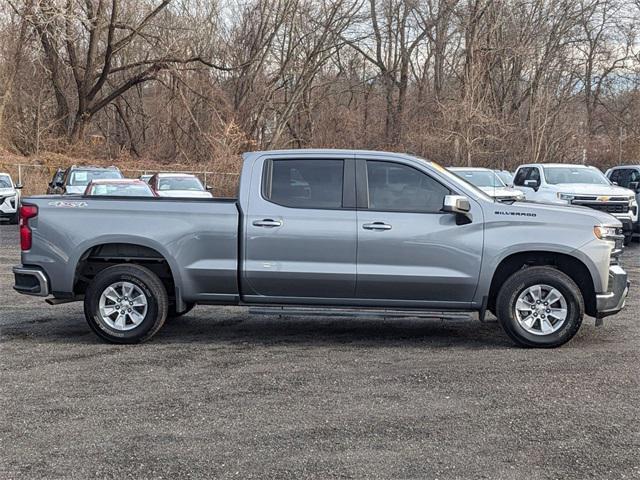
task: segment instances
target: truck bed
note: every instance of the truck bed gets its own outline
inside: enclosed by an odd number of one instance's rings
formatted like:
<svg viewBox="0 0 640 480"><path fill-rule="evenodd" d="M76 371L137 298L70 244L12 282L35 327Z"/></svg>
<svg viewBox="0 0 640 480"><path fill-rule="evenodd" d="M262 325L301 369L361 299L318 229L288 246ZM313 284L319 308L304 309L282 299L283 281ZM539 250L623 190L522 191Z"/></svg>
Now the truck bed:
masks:
<svg viewBox="0 0 640 480"><path fill-rule="evenodd" d="M22 265L39 265L50 280L51 293L59 297L69 296L77 279L76 268L80 260L85 259L102 246L139 245L149 249L146 255L156 255L167 260L181 297L185 302L222 303L236 302L238 298L238 236L240 213L236 199L198 199L56 196L41 196L26 198L25 203L37 205L39 215L30 222L33 235L33 249L22 254Z"/></svg>

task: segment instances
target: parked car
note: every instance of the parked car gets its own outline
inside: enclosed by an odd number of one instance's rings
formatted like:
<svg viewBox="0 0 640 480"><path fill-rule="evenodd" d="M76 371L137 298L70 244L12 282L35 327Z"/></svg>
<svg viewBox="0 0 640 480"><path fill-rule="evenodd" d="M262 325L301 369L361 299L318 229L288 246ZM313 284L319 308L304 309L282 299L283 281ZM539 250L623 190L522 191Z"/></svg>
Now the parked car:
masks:
<svg viewBox="0 0 640 480"><path fill-rule="evenodd" d="M633 191L619 186L613 185L601 171L594 167L582 165L558 164L532 164L521 166L517 169L513 183L524 192L527 200L546 203L568 205L575 205L592 208L612 215L622 223L626 243L631 239L634 224L638 221L638 205Z"/></svg>
<svg viewBox="0 0 640 480"><path fill-rule="evenodd" d="M451 167L449 170L479 188L490 196L500 201L513 201L524 200L525 196L522 192L505 184L495 171L487 168L455 167Z"/></svg>
<svg viewBox="0 0 640 480"><path fill-rule="evenodd" d="M18 211L20 203L20 192L22 185L14 183L11 177L8 173L0 173L0 221L7 221L14 224L18 224Z"/></svg>
<svg viewBox="0 0 640 480"><path fill-rule="evenodd" d="M75 166L75 165L66 169L60 178L58 172L55 173L47 193L68 195L75 194L79 195L84 193L89 183L94 180L103 179L122 179L124 176L117 167L97 167Z"/></svg>
<svg viewBox="0 0 640 480"><path fill-rule="evenodd" d="M86 196L114 196L137 197L152 197L156 196L148 184L140 180L134 179L106 179L102 180L93 180L87 187L84 194Z"/></svg>
<svg viewBox="0 0 640 480"><path fill-rule="evenodd" d="M487 310L496 314L504 330L517 344L535 347L555 347L565 343L577 333L585 313L598 319L622 310L628 291L627 274L618 261L622 250L621 222L599 210L521 202L497 204L491 197L433 162L403 154L342 150L293 150L246 153L244 159L238 199L73 198L56 202L50 197L32 197L23 201L21 234L22 264L14 268L16 290L24 294L54 297L50 303L83 300L87 323L100 338L115 343L136 343L153 337L167 317L187 313L195 304L244 305L263 313L328 315L445 316L461 311L478 311L482 320Z"/></svg>
<svg viewBox="0 0 640 480"><path fill-rule="evenodd" d="M506 170L494 170L494 171L499 178L503 181L503 183L509 187L513 187L513 181L514 177L513 173L510 172Z"/></svg>
<svg viewBox="0 0 640 480"><path fill-rule="evenodd" d="M640 165L626 165L624 166L619 166L609 169L605 174L610 181L624 188L628 188L635 193L636 204L640 203ZM640 222L636 221L634 224L634 237L640 237Z"/></svg>
<svg viewBox="0 0 640 480"><path fill-rule="evenodd" d="M156 194L161 197L199 198L212 198L212 194L207 190L196 176L191 174L177 173L157 173L150 179L149 184Z"/></svg>
<svg viewBox="0 0 640 480"><path fill-rule="evenodd" d="M153 176L153 174L144 174L140 176L139 179L148 184Z"/></svg>

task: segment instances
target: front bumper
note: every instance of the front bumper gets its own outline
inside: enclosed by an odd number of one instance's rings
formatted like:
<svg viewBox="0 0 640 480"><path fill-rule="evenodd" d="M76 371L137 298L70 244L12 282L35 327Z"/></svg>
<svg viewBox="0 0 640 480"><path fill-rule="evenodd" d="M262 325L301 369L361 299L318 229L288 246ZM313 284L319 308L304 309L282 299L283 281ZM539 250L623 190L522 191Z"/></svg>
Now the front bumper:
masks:
<svg viewBox="0 0 640 480"><path fill-rule="evenodd" d="M625 302L628 294L630 282L629 283L627 273L620 265L612 265L609 269L609 291L605 293L596 294L596 303L597 317L602 318L610 315L614 315L624 308Z"/></svg>
<svg viewBox="0 0 640 480"><path fill-rule="evenodd" d="M622 223L623 233L628 234L633 233L634 229L634 222L632 218L627 214L623 215L619 215L613 214L614 217Z"/></svg>
<svg viewBox="0 0 640 480"><path fill-rule="evenodd" d="M14 267L13 270L15 281L13 289L22 294L45 297L50 295L49 281L47 275L40 269L33 267Z"/></svg>

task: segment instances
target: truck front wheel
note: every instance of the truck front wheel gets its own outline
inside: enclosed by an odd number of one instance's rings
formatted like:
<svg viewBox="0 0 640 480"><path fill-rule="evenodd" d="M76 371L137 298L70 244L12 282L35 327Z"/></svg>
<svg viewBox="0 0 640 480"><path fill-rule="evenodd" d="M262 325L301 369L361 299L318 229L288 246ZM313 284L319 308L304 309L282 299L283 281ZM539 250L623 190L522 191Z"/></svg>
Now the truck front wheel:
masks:
<svg viewBox="0 0 640 480"><path fill-rule="evenodd" d="M584 302L580 289L568 275L552 267L542 266L538 267L530 267L520 270L507 279L498 293L496 304L499 322L509 337L519 345L527 347L550 348L557 347L569 341L577 332L581 325L584 314Z"/></svg>
<svg viewBox="0 0 640 480"><path fill-rule="evenodd" d="M158 276L148 269L138 265L116 265L101 271L93 280L86 291L84 305L85 317L92 330L101 338L109 342L123 344L139 343L149 339L159 330L165 321L168 309L168 299L166 290Z"/></svg>

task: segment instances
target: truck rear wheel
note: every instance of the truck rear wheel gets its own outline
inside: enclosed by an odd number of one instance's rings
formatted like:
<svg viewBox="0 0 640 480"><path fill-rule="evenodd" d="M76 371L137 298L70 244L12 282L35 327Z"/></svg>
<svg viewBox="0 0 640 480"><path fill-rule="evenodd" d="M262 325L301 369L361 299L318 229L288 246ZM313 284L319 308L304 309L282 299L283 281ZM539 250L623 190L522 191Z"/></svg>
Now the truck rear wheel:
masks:
<svg viewBox="0 0 640 480"><path fill-rule="evenodd" d="M527 347L550 348L557 347L569 341L577 332L581 325L584 314L584 301L580 290L574 281L566 274L552 267L542 266L526 268L515 273L506 280L499 292L496 303L499 322L509 337L518 345Z"/></svg>
<svg viewBox="0 0 640 480"><path fill-rule="evenodd" d="M109 342L123 344L139 343L148 340L159 330L165 321L168 309L168 299L166 290L160 279L150 269L137 265L116 265L101 271L93 280L86 291L84 305L85 316L90 327L99 337Z"/></svg>

